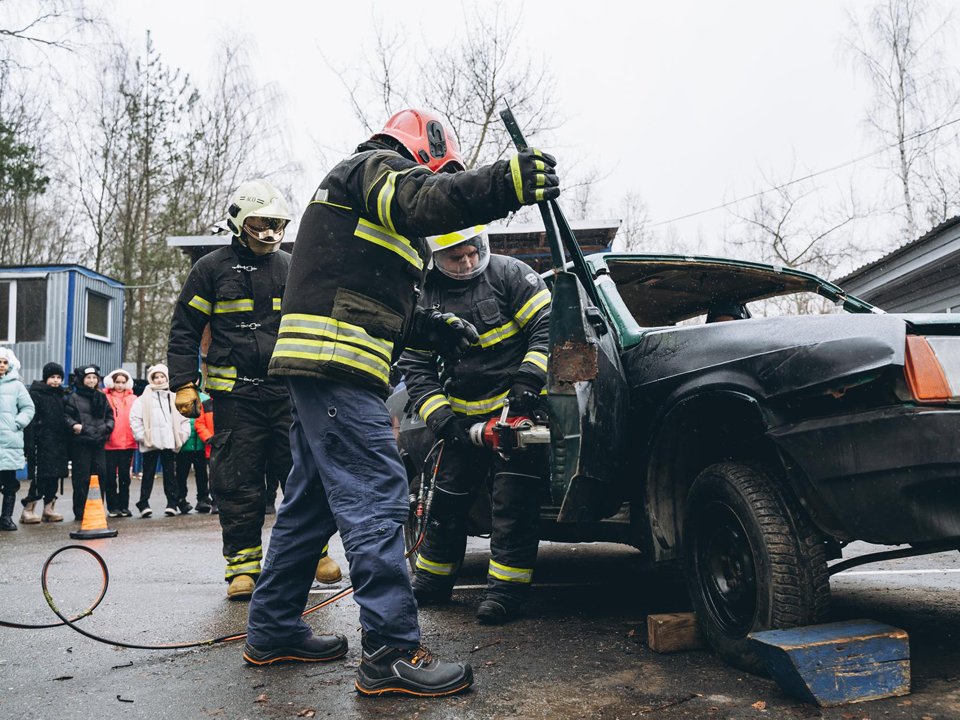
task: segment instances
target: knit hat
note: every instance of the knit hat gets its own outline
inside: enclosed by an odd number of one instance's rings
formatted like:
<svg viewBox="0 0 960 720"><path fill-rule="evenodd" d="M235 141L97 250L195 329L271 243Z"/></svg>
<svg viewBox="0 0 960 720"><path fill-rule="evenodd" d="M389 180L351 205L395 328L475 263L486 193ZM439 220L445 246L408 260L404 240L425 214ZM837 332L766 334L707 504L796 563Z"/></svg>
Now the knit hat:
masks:
<svg viewBox="0 0 960 720"><path fill-rule="evenodd" d="M115 377L118 375L122 375L126 377L128 382L132 380L131 374L122 368L118 368L109 373L104 380L104 384L105 388L112 390L115 384Z"/></svg>
<svg viewBox="0 0 960 720"><path fill-rule="evenodd" d="M155 365L148 368L147 374L147 378L148 382L152 381L152 378L155 373L160 372L164 374L169 382L169 371L166 365L162 363L159 363Z"/></svg>
<svg viewBox="0 0 960 720"><path fill-rule="evenodd" d="M50 362L43 367L42 374L42 378L44 382L53 375L58 375L62 378L64 378L64 368L59 364L54 362Z"/></svg>
<svg viewBox="0 0 960 720"><path fill-rule="evenodd" d="M97 364L90 364L88 365L82 365L75 368L73 373L76 380L76 382L82 383L85 376L92 373L96 375L102 381L102 375L101 370Z"/></svg>

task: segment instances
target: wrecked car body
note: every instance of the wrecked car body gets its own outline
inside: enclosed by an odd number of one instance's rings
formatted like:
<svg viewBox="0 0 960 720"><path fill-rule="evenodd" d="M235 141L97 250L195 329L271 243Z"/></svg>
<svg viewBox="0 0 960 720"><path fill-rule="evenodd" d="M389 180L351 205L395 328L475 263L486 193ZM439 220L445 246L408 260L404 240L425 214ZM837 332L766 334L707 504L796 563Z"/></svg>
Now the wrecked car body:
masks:
<svg viewBox="0 0 960 720"><path fill-rule="evenodd" d="M573 272L555 273L547 392L551 434L550 496L543 509L542 538L555 540L623 542L640 549L651 567L683 566L698 619L709 641L725 659L750 670L759 667L746 636L753 631L822 622L829 609L829 560L841 559L843 546L855 540L908 547L903 555L960 546L960 322L949 315L888 315L814 275L769 265L718 258L598 253L585 259L602 305L596 308ZM830 314L778 315L706 324L689 324L718 303L751 304L805 295L835 306ZM421 473L427 438L399 394L390 403L400 426L399 443L412 478ZM474 511L475 532L482 532L482 501Z"/></svg>

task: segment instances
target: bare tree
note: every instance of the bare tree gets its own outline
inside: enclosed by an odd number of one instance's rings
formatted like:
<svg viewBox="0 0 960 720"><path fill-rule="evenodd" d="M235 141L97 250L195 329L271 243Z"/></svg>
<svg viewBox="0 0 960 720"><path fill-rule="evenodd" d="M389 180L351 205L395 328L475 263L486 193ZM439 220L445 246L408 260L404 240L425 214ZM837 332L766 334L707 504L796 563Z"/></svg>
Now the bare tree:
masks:
<svg viewBox="0 0 960 720"><path fill-rule="evenodd" d="M28 49L39 52L43 55L52 50L75 52L82 47L88 32L104 29L106 24L97 11L90 9L84 0L0 0L0 64L22 66Z"/></svg>
<svg viewBox="0 0 960 720"><path fill-rule="evenodd" d="M924 200L918 197L924 175L930 176L930 162L941 136L935 129L954 114L960 102L955 91L954 76L943 65L942 50L951 17L942 18L927 0L879 0L865 22L850 14L848 36L845 41L846 51L874 88L873 101L866 122L876 136L891 146L891 167L900 189L906 236L909 240L918 236L918 211Z"/></svg>

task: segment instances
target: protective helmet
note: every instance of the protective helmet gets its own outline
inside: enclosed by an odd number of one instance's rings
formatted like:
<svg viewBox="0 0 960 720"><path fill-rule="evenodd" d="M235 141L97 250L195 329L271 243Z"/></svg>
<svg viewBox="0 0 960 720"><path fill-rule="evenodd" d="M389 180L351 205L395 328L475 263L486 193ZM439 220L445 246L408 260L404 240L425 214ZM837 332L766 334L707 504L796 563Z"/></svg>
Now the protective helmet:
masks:
<svg viewBox="0 0 960 720"><path fill-rule="evenodd" d="M479 225L443 235L427 238L433 253L434 263L444 274L453 279L463 281L472 279L482 274L489 264L490 258L490 249L487 225Z"/></svg>
<svg viewBox="0 0 960 720"><path fill-rule="evenodd" d="M262 178L243 182L231 198L226 224L231 233L258 255L264 255L277 251L283 237L286 224L293 219L287 203L282 194L271 184Z"/></svg>
<svg viewBox="0 0 960 720"><path fill-rule="evenodd" d="M456 140L449 132L437 116L423 110L409 109L398 112L391 117L380 132L374 135L372 139L387 136L401 143L418 162L425 165L435 172L451 172L462 171L465 167Z"/></svg>

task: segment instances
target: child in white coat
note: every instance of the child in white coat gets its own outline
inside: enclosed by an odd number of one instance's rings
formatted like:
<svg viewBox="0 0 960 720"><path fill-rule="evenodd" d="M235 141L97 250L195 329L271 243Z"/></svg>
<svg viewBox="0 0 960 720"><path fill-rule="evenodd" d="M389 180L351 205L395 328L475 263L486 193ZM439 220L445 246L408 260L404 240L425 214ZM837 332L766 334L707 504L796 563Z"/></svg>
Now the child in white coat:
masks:
<svg viewBox="0 0 960 720"><path fill-rule="evenodd" d="M190 433L190 421L181 416L174 405L175 394L170 392L166 365L158 364L149 368L147 376L149 384L133 405L130 412L130 426L143 457L143 466L140 499L136 506L143 518L150 517L152 513L149 503L158 462L162 463L164 493L166 497L165 515L174 516L178 510L184 515L194 508L186 501L186 489L178 490L175 472L175 456Z"/></svg>

